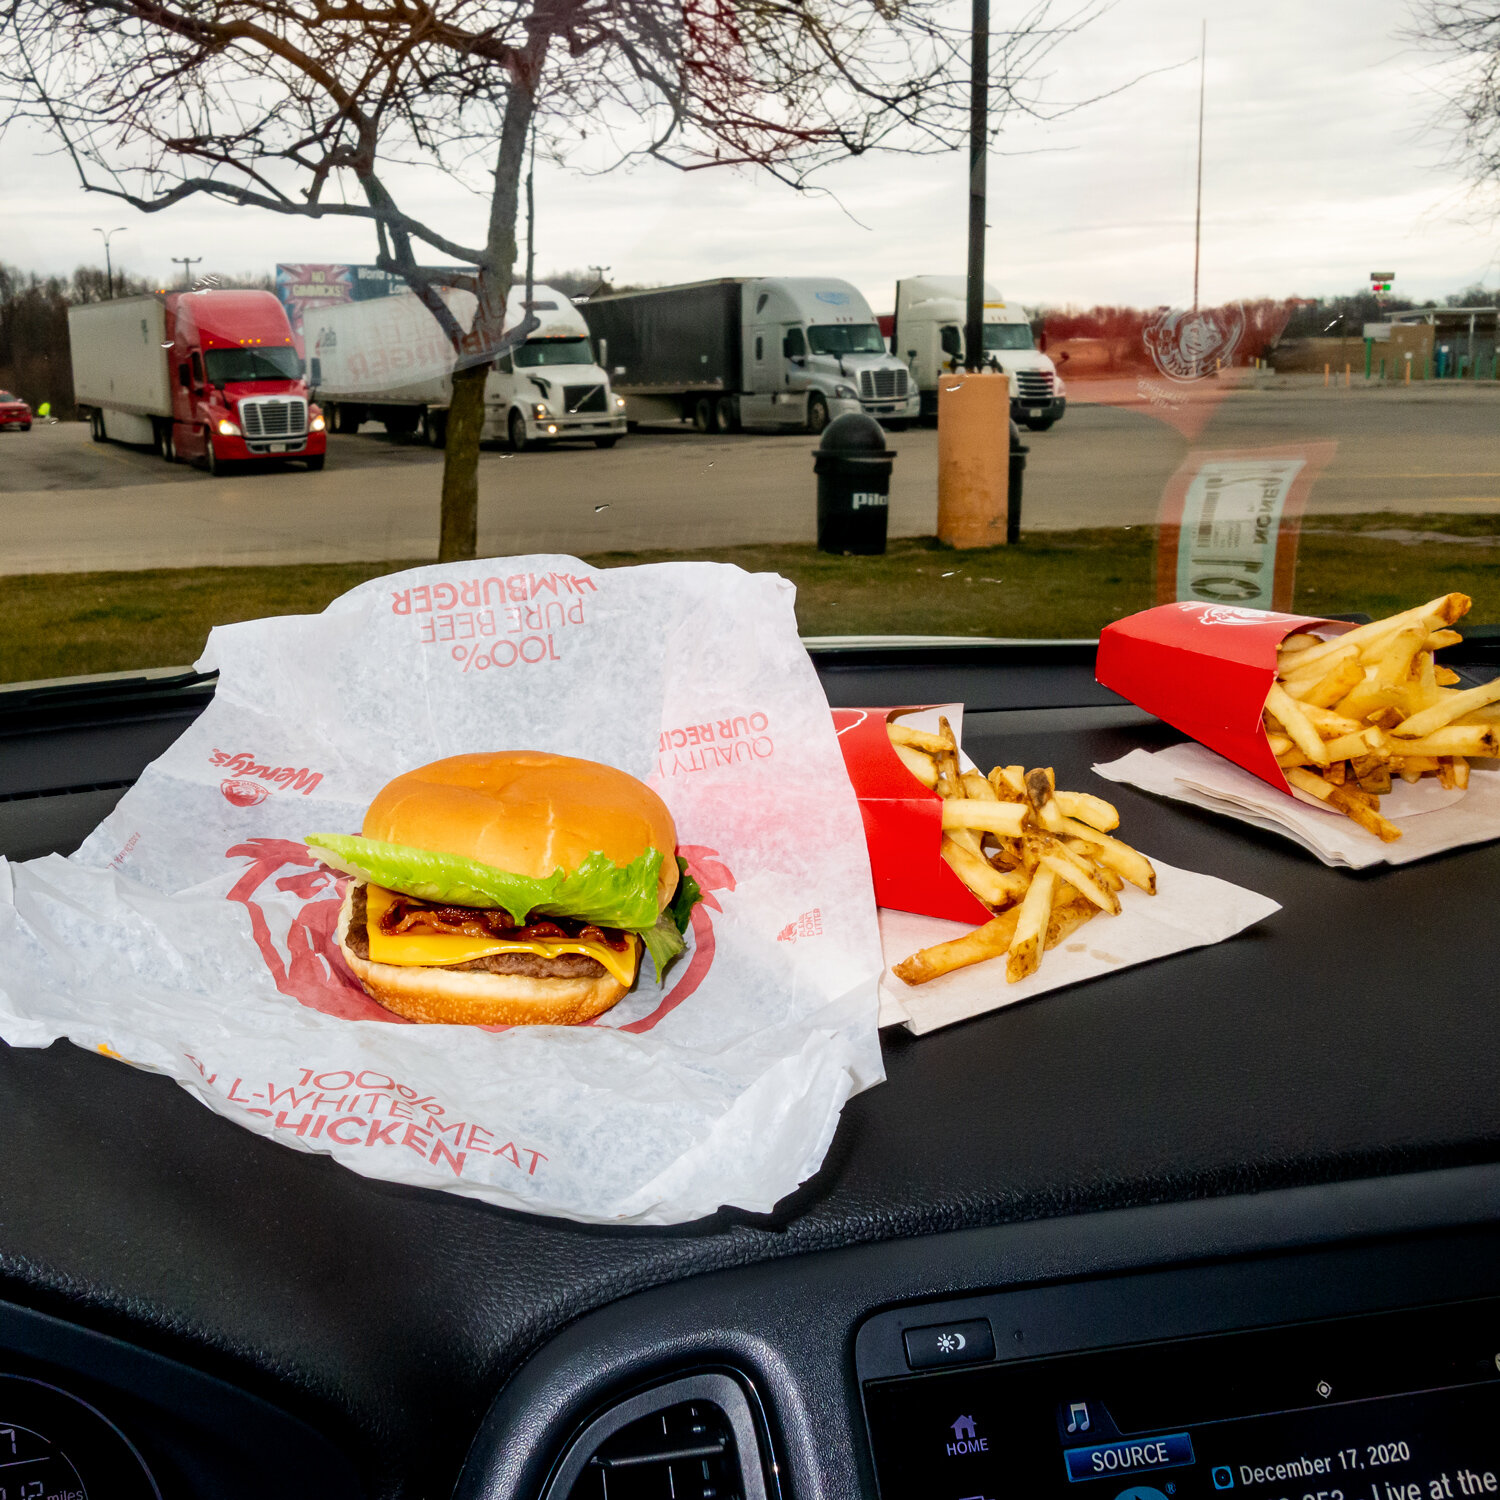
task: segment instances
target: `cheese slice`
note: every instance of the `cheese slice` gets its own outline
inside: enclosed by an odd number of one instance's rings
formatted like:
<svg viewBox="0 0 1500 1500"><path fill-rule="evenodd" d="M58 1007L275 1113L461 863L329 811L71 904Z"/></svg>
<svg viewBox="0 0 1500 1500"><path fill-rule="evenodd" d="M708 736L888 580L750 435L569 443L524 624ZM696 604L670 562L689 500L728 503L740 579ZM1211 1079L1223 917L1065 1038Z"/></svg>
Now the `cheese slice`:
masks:
<svg viewBox="0 0 1500 1500"><path fill-rule="evenodd" d="M483 938L454 934L413 933L390 935L380 929L380 918L399 898L396 892L368 883L366 893L370 961L401 966L440 966L462 963L501 953L530 953L547 959L565 954L581 954L596 960L620 983L628 988L634 981L641 945L634 935L624 951L599 943L564 939L552 941Z"/></svg>

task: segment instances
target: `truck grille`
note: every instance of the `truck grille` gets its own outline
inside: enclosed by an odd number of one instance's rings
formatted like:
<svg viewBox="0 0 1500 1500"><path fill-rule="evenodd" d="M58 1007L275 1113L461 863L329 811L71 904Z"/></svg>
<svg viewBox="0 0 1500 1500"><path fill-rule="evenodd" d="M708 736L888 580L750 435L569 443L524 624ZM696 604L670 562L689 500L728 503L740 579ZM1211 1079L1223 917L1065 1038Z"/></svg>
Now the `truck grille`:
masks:
<svg viewBox="0 0 1500 1500"><path fill-rule="evenodd" d="M860 382L861 400L905 400L908 392L908 376L906 370L879 369L874 371L867 370L861 371Z"/></svg>
<svg viewBox="0 0 1500 1500"><path fill-rule="evenodd" d="M1028 370L1016 372L1018 398L1022 403L1031 404L1051 402L1053 394L1052 375L1044 371Z"/></svg>
<svg viewBox="0 0 1500 1500"><path fill-rule="evenodd" d="M564 395L565 413L570 414L589 412L606 412L607 406L604 385L565 385L563 389Z"/></svg>
<svg viewBox="0 0 1500 1500"><path fill-rule="evenodd" d="M241 428L247 440L298 437L305 435L307 428L307 402L301 398L265 397L253 397L242 400L239 404Z"/></svg>

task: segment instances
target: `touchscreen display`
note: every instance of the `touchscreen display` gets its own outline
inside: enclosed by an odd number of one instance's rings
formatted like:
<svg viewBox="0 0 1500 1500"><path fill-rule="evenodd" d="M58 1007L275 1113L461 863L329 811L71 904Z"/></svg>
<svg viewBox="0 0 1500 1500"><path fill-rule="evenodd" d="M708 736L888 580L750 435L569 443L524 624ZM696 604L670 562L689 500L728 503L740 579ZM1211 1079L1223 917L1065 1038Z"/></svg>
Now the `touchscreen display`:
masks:
<svg viewBox="0 0 1500 1500"><path fill-rule="evenodd" d="M882 1500L1292 1500L1500 1500L1500 1301L1459 1305L867 1382L863 1392Z"/></svg>

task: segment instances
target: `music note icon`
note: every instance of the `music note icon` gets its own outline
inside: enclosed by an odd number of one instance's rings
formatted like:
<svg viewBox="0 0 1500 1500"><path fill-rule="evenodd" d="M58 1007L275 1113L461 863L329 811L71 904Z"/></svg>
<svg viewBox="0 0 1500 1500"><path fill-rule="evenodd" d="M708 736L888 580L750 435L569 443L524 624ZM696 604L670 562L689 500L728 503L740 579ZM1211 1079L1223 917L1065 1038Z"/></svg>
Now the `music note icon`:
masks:
<svg viewBox="0 0 1500 1500"><path fill-rule="evenodd" d="M1086 1401L1070 1403L1069 1410L1070 1420L1066 1430L1068 1433L1085 1432L1090 1429L1090 1417Z"/></svg>

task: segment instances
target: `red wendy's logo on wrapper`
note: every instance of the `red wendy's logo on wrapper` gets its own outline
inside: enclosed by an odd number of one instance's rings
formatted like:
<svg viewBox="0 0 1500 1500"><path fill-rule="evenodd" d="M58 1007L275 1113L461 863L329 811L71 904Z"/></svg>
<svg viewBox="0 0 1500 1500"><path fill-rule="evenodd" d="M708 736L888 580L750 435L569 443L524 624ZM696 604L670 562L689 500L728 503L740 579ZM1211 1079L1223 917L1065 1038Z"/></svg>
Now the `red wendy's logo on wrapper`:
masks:
<svg viewBox="0 0 1500 1500"><path fill-rule="evenodd" d="M262 783L241 779L227 779L220 783L222 795L235 806L246 807L255 805L265 800L269 795L271 789Z"/></svg>
<svg viewBox="0 0 1500 1500"><path fill-rule="evenodd" d="M1220 308L1188 311L1165 309L1144 326L1142 338L1156 368L1168 379L1179 382L1196 381L1233 362L1235 352L1245 328L1245 314L1237 303Z"/></svg>
<svg viewBox="0 0 1500 1500"><path fill-rule="evenodd" d="M245 907L250 917L252 937L279 993L323 1014L351 1020L372 1020L401 1025L413 1024L370 999L347 966L334 938L348 878L324 866L304 843L281 839L255 838L229 848L225 858L250 861L244 873L226 896ZM711 914L723 911L713 892L735 890L735 878L713 849L688 844L678 849L704 896L691 911L692 953L669 972L669 986L650 1014L617 1028L634 1035L649 1031L700 988L712 966L716 948ZM256 897L269 885L272 890L302 898L303 903L281 933L282 908L273 907L270 914ZM609 1025L608 1013L587 1025Z"/></svg>

